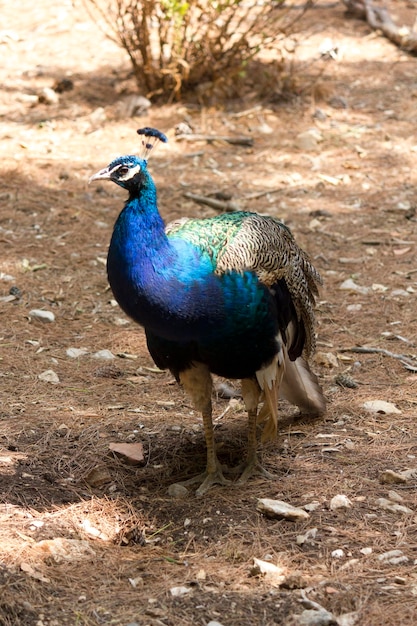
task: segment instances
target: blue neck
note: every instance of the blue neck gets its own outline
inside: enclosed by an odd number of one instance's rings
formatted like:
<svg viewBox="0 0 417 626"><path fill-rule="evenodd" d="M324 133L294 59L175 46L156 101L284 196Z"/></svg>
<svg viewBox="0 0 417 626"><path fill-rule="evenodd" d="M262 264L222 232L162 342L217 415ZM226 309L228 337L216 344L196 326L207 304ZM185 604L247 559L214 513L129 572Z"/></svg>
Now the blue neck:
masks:
<svg viewBox="0 0 417 626"><path fill-rule="evenodd" d="M180 335L184 338L195 334L197 327L206 322L211 313L215 319L218 313L211 310L216 299L212 297L211 290L218 289L217 280L212 274L211 262L183 240L167 239L164 223L158 211L155 186L147 172L138 187L130 191L129 198L116 222L109 249L107 266L109 282L116 299L124 312L142 325L165 336L174 337ZM192 307L189 306L190 288L197 291Z"/></svg>

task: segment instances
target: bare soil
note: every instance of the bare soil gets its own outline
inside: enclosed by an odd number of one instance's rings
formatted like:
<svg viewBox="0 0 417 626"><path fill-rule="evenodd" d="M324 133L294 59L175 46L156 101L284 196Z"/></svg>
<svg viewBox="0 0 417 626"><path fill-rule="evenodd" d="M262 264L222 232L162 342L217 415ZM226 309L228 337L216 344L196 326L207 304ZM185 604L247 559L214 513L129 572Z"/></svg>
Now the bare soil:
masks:
<svg viewBox="0 0 417 626"><path fill-rule="evenodd" d="M347 19L341 3L311 10L297 56L300 95L286 102L253 95L227 103L154 105L143 117L126 117L122 103L135 89L126 55L103 35L79 4L21 0L18 11L13 3L2 3L0 84L1 177L0 182L0 356L0 624L18 626L97 625L205 625L212 619L226 626L294 624L311 599L345 624L404 626L417 623L417 515L416 478L392 485L383 481L384 472L417 468L416 375L391 353L408 355L412 363L417 341L416 180L417 60L370 31L365 23ZM294 419L294 409L283 402L278 440L262 450L263 463L278 479L253 478L244 489L217 487L202 498L168 496L168 486L200 471L206 459L201 419L169 374L157 372L146 350L143 331L123 316L108 290L104 262L113 224L125 195L112 185L88 188L87 179L116 155L137 151L139 126L154 126L167 133L171 142L153 156L151 168L158 186L161 212L167 221L185 215L212 216L215 212L183 198L184 190L202 194L227 193L243 208L278 216L288 223L300 244L309 251L324 280L318 304L318 352L314 365L328 397L328 411L323 419L308 422ZM222 462L237 466L245 447L246 425L242 402L215 398L216 431ZM308 520L297 523L266 518L255 509L259 497L279 499L301 507L315 502ZM217 143L175 141L174 127L185 119L203 134L252 136L254 148ZM108 452L111 442L143 442L146 466L130 466ZM75 87L60 94L57 104L39 103L34 95L68 77ZM415 2L387 1L395 18L412 26L416 15ZM392 402L401 413L371 413L362 406L371 399ZM280 567L280 580L258 574L253 567L255 557ZM299 134L314 128L320 133L316 147L301 148ZM53 311L56 321L46 324L29 314L34 308ZM349 497L351 508L331 509L330 500L339 493ZM320 46L329 38L337 52L320 58ZM116 357L107 363L92 356L99 350L110 350ZM364 293L339 289L351 277ZM50 369L60 378L55 385L38 377ZM75 359L67 355L68 348L84 348L88 353ZM380 498L407 508L396 511L382 508ZM351 353L359 345L389 352ZM378 558L390 550L399 550L394 560ZM314 529L304 542L296 538Z"/></svg>

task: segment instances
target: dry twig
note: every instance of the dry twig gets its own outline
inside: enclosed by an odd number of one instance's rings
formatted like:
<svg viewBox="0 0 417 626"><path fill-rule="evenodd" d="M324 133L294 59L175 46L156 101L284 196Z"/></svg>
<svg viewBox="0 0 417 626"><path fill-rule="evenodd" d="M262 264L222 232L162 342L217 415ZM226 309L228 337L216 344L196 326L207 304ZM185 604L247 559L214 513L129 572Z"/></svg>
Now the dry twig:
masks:
<svg viewBox="0 0 417 626"><path fill-rule="evenodd" d="M226 142L233 145L253 146L254 142L254 138L247 136L237 136L235 137L229 136L207 135L201 134L183 134L176 136L176 140L195 141L205 141L208 143L212 143L216 141Z"/></svg>
<svg viewBox="0 0 417 626"><path fill-rule="evenodd" d="M386 38L399 47L413 54L417 54L417 34L407 27L400 27L395 24L386 8L382 7L374 6L372 0L342 0L347 8L348 12L367 22L373 30L380 30Z"/></svg>
<svg viewBox="0 0 417 626"><path fill-rule="evenodd" d="M232 202L226 202L222 201L209 197L203 196L189 192L185 192L184 197L192 200L199 204L210 206L212 208L222 211L231 212L240 210L240 207L236 204Z"/></svg>
<svg viewBox="0 0 417 626"><path fill-rule="evenodd" d="M417 372L417 365L413 363L413 358L416 362L417 357L412 355L405 355L400 353L396 353L380 348L374 348L366 346L353 346L355 347L341 349L340 352L347 352L367 354L381 354L381 355L397 359L403 364L406 369L410 371Z"/></svg>

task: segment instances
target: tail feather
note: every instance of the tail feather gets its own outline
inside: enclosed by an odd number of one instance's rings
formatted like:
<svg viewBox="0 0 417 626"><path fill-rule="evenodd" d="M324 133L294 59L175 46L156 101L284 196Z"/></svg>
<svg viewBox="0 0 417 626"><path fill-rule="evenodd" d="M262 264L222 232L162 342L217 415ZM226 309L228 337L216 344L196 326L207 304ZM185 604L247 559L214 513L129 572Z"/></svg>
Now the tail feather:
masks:
<svg viewBox="0 0 417 626"><path fill-rule="evenodd" d="M278 419L278 402L280 386L284 373L284 363L282 359L282 353L279 353L275 358L270 365L256 372L256 377L259 385L263 393L264 402L258 414L257 423L266 422L263 429L261 438L263 442L274 439L277 435Z"/></svg>
<svg viewBox="0 0 417 626"><path fill-rule="evenodd" d="M303 357L300 357L293 361L288 358L285 359L285 370L282 382L280 388L280 395L291 403L299 407L302 412L314 416L322 415L326 409L326 401L319 384L317 376L311 371L307 362Z"/></svg>

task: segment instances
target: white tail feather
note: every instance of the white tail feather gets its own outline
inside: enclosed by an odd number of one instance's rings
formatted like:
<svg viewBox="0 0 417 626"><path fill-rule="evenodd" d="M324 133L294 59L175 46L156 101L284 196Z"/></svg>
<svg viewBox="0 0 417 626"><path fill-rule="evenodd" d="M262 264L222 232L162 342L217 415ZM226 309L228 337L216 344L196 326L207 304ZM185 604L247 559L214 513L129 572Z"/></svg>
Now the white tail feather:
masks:
<svg viewBox="0 0 417 626"><path fill-rule="evenodd" d="M299 407L301 411L310 415L320 415L324 413L326 408L326 402L316 376L310 369L308 363L304 358L300 357L291 362L286 355L285 364L285 370L282 382L280 388L280 396L284 397L289 402Z"/></svg>

